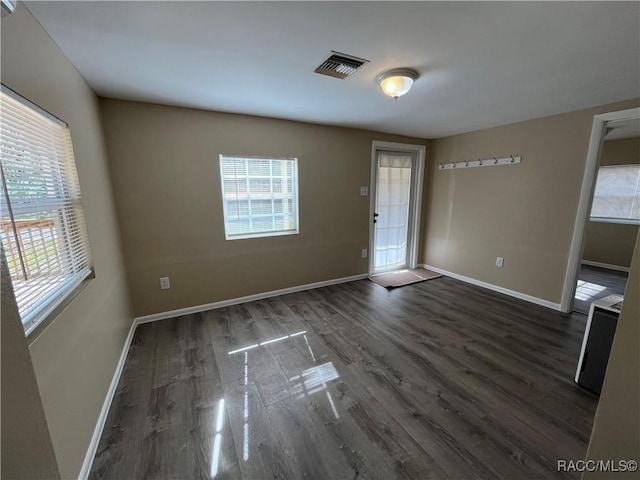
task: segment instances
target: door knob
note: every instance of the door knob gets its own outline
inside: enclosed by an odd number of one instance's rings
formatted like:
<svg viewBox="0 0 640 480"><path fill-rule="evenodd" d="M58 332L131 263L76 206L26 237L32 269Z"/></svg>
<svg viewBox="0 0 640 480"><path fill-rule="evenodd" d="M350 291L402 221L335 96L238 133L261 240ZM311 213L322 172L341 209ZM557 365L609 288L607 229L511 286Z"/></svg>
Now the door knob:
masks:
<svg viewBox="0 0 640 480"><path fill-rule="evenodd" d="M379 214L374 212L373 217L374 217L373 222L373 223L377 223L377 218L379 215Z"/></svg>

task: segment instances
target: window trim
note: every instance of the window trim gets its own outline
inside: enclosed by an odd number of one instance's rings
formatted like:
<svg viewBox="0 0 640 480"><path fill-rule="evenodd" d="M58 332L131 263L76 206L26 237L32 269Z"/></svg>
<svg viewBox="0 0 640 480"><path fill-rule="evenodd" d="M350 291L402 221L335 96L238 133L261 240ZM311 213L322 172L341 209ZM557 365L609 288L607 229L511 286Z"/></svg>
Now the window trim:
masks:
<svg viewBox="0 0 640 480"><path fill-rule="evenodd" d="M15 100L32 109L64 128L69 128L68 124L62 120L26 98L21 95L10 88L3 84L0 84L0 91L5 94L11 97Z"/></svg>
<svg viewBox="0 0 640 480"><path fill-rule="evenodd" d="M38 303L34 310L23 318L21 318L25 332L25 336L29 336L32 333L68 298L73 295L78 287L93 274L92 268L85 268L71 277L71 280L55 288L44 296Z"/></svg>
<svg viewBox="0 0 640 480"><path fill-rule="evenodd" d="M590 217L589 220L591 222L598 223L619 224L636 225L640 225L640 219L627 219L611 217Z"/></svg>
<svg viewBox="0 0 640 480"><path fill-rule="evenodd" d="M35 333L41 332L83 289L89 280L95 277L92 254L88 236L86 221L82 221L83 225L87 251L88 265L68 277L65 282L55 287L48 292L34 304L24 317L20 312L20 317L26 337L30 337ZM21 95L5 85L0 83L0 91L7 96L62 128L68 130L69 140L73 150L73 140L71 136L70 128L67 123ZM11 211L11 217L13 222L14 212L5 186L8 207ZM75 154L72 159L76 177L78 177ZM82 215L84 218L84 209L82 205L82 195L79 199L82 210ZM65 236L63 241L68 242L69 238ZM40 207L34 211L41 211ZM14 289L12 280L12 289Z"/></svg>
<svg viewBox="0 0 640 480"><path fill-rule="evenodd" d="M281 236L298 235L300 230L299 219L299 200L298 157L281 157L259 156L241 155L219 154L220 191L223 209L223 224L225 235L225 240L230 241L257 238L264 238ZM223 158L266 160L284 160L293 162L293 176L295 181L293 185L294 195L295 225L295 229L281 230L230 235L227 230L227 204L225 200L224 193L223 166L222 162Z"/></svg>

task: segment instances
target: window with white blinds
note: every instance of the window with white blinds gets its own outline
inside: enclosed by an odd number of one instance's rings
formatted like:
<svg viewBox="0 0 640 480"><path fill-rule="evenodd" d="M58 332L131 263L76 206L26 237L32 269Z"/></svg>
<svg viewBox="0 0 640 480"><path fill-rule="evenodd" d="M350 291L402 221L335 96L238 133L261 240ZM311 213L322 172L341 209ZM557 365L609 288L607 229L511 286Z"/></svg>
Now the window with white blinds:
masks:
<svg viewBox="0 0 640 480"><path fill-rule="evenodd" d="M604 166L599 168L591 212L591 221L618 223L630 223L635 224L640 223L640 164Z"/></svg>
<svg viewBox="0 0 640 480"><path fill-rule="evenodd" d="M278 159L235 157L220 155L220 168L226 240L234 239L293 234L298 234L298 206L297 159Z"/></svg>
<svg viewBox="0 0 640 480"><path fill-rule="evenodd" d="M0 203L1 241L6 257L19 310L26 333L30 333L50 313L91 273L91 258L81 202L81 198L69 128L62 122L2 85L0 96Z"/></svg>

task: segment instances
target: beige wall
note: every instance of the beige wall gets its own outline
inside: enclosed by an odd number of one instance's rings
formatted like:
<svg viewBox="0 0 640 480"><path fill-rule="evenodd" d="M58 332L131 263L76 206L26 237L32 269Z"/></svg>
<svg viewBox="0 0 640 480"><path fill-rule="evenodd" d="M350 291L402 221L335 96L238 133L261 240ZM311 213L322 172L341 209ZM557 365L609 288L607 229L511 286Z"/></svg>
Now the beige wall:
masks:
<svg viewBox="0 0 640 480"><path fill-rule="evenodd" d="M360 186L369 185L372 141L378 140L425 144L424 140L400 137L358 130L139 103L101 99L101 109L129 278L136 314L143 315L166 311L326 280L367 273L368 261L361 258L361 248L368 248L369 222L369 197L360 197ZM300 235L225 241L218 161L219 154L279 157L298 157ZM170 276L171 290L159 290L160 276Z"/></svg>
<svg viewBox="0 0 640 480"><path fill-rule="evenodd" d="M625 267L629 267L633 253L635 242L639 229L638 225L617 224L598 222L589 222L586 235L583 259L590 261ZM606 141L604 143L600 161L600 166L613 165L636 164L640 163L640 138L625 139Z"/></svg>
<svg viewBox="0 0 640 480"><path fill-rule="evenodd" d="M8 479L55 479L60 477L56 460L28 348L13 291L3 249L1 255L1 308L2 316L0 337L1 341L1 416L2 420L1 441L2 477Z"/></svg>
<svg viewBox="0 0 640 480"><path fill-rule="evenodd" d="M587 456L588 460L631 460L640 461L640 351L638 347L640 339L640 278L640 235L636 244L629 278L626 289L624 305L618 322L598 407L595 417ZM624 478L638 478L638 472L613 475L609 472L586 473L582 478L595 479Z"/></svg>
<svg viewBox="0 0 640 480"><path fill-rule="evenodd" d="M571 239L594 114L639 106L639 100L635 100L438 139L432 143L430 160L427 170L427 186L423 204L422 261L426 264L555 303L560 302ZM522 163L518 165L438 171L439 163L498 157L506 155L521 155ZM503 269L495 267L496 256L505 257Z"/></svg>
<svg viewBox="0 0 640 480"><path fill-rule="evenodd" d="M70 125L80 183L83 194L90 243L94 259L96 276L87 286L37 338L29 338L31 357L62 478L76 478L78 474L127 334L133 319L120 247L119 237L110 189L109 177L98 113L97 99L84 80L20 1L16 14L2 19L2 62L1 79L4 84L65 121Z"/></svg>
<svg viewBox="0 0 640 480"><path fill-rule="evenodd" d="M617 165L636 164L640 163L640 137L634 137L636 138L631 138L615 140L608 140L604 142L600 160L600 165L604 166Z"/></svg>
<svg viewBox="0 0 640 480"><path fill-rule="evenodd" d="M584 260L618 266L625 267L630 267L635 242L639 231L639 225L620 224L597 222L588 222L587 231L583 256Z"/></svg>

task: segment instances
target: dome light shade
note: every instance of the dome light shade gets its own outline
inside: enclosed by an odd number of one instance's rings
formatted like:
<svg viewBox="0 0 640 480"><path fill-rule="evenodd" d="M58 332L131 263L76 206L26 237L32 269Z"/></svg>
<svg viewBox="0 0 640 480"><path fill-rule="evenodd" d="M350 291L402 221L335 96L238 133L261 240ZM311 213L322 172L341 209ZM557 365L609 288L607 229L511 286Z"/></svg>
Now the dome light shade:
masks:
<svg viewBox="0 0 640 480"><path fill-rule="evenodd" d="M419 76L418 72L414 70L406 68L401 68L388 71L379 75L377 81L385 94L396 99L409 91L413 83Z"/></svg>

